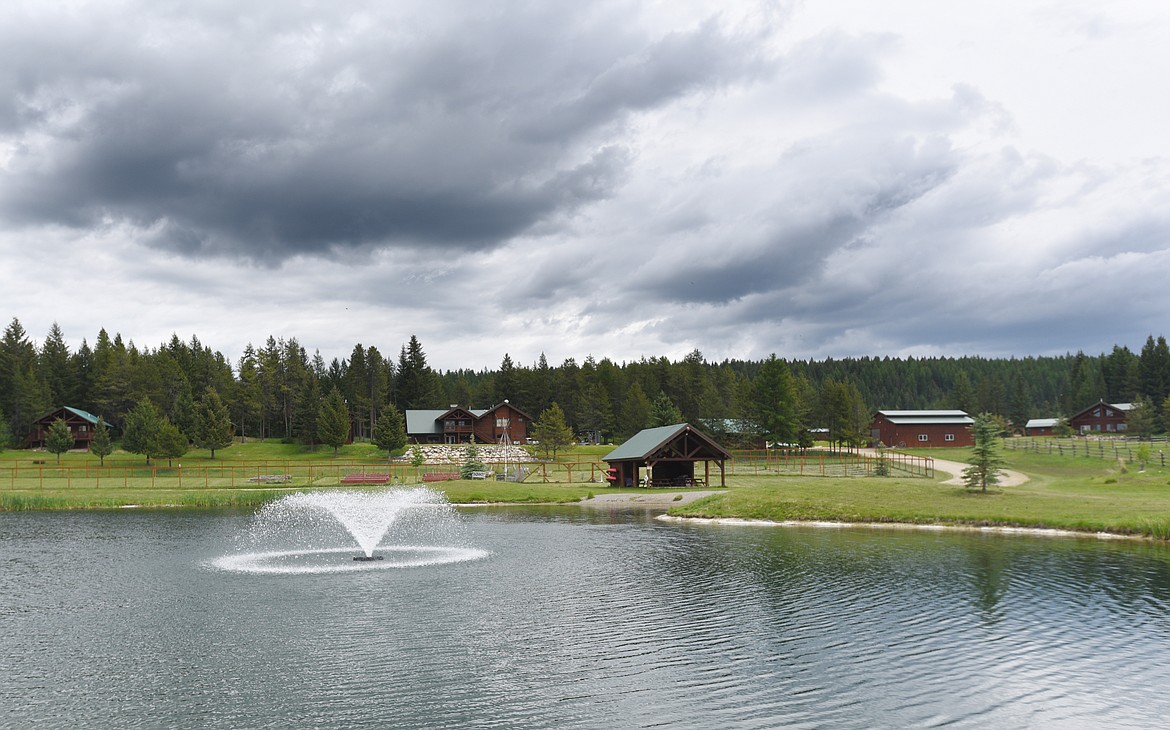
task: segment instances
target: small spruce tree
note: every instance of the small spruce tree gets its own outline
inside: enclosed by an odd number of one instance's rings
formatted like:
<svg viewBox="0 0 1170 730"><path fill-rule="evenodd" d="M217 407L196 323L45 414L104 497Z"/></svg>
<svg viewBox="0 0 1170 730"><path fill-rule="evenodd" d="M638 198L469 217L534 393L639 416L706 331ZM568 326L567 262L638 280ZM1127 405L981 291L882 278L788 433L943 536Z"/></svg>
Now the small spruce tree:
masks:
<svg viewBox="0 0 1170 730"><path fill-rule="evenodd" d="M105 456L112 454L114 449L113 443L109 431L103 418L99 416L94 427L94 435L89 448L90 452L99 457L101 465L104 466L104 460Z"/></svg>
<svg viewBox="0 0 1170 730"><path fill-rule="evenodd" d="M471 479L474 472L480 472L485 471L485 466L480 458L478 446L473 442L464 449L464 458L461 465L460 474L460 479Z"/></svg>
<svg viewBox="0 0 1170 730"><path fill-rule="evenodd" d="M190 443L187 436L182 432L180 428L164 418L156 435L151 452L158 458L164 458L168 460L168 465L172 465L172 461L183 456L189 449Z"/></svg>
<svg viewBox="0 0 1170 730"><path fill-rule="evenodd" d="M55 454L59 465L61 454L73 448L75 440L72 431L66 422L60 418L56 418L48 428L46 436L46 449L51 453Z"/></svg>
<svg viewBox="0 0 1170 730"><path fill-rule="evenodd" d="M233 444L233 433L228 410L215 390L209 386L197 406L193 427L195 432L193 442L197 448L208 449L213 460L217 449L227 448Z"/></svg>
<svg viewBox="0 0 1170 730"><path fill-rule="evenodd" d="M371 437L374 444L388 452L388 460L394 451L403 447L407 444L407 436L402 418L398 410L391 404L387 404L380 412Z"/></svg>
<svg viewBox="0 0 1170 730"><path fill-rule="evenodd" d="M339 390L335 386L324 401L321 406L317 421L318 438L323 444L333 447L335 457L342 445L346 443L349 435L349 419L347 406Z"/></svg>
<svg viewBox="0 0 1170 730"><path fill-rule="evenodd" d="M962 475L966 486L970 489L978 488L985 494L989 485L993 486L999 483L999 472L1003 464L997 440L1000 433L1000 425L990 413L983 413L976 417L974 423L970 428L973 434L975 443L972 449L972 464L963 470Z"/></svg>

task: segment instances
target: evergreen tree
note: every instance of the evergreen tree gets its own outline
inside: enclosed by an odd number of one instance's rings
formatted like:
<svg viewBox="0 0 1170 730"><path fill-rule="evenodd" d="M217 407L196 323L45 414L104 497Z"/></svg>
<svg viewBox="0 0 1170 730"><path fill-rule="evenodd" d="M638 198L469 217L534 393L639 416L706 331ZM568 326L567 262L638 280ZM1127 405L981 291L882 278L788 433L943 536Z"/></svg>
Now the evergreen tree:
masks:
<svg viewBox="0 0 1170 730"><path fill-rule="evenodd" d="M58 324L54 322L40 350L38 357L38 369L41 379L46 383L49 401L59 406L75 405L75 398L77 387L77 378L72 367L71 356L62 331Z"/></svg>
<svg viewBox="0 0 1170 730"><path fill-rule="evenodd" d="M382 449L386 450L389 458L395 450L400 449L406 445L408 439L402 416L392 403L384 406L379 415L372 436L373 443Z"/></svg>
<svg viewBox="0 0 1170 730"><path fill-rule="evenodd" d="M321 405L317 421L317 434L320 441L326 445L334 448L334 456L336 456L340 447L345 444L348 439L350 428L347 408L341 393L337 388L333 388Z"/></svg>
<svg viewBox="0 0 1170 730"><path fill-rule="evenodd" d="M397 378L396 405L403 410L435 407L436 401L440 394L436 376L427 364L425 353L416 336L412 335L407 346L403 347L399 359Z"/></svg>
<svg viewBox="0 0 1170 730"><path fill-rule="evenodd" d="M89 447L90 452L99 457L101 465L104 466L104 458L113 453L114 447L105 419L99 416L94 427L94 434Z"/></svg>
<svg viewBox="0 0 1170 730"><path fill-rule="evenodd" d="M485 471L485 466L480 458L478 446L473 441L464 450L464 456L460 470L460 479L471 479L473 473Z"/></svg>
<svg viewBox="0 0 1170 730"><path fill-rule="evenodd" d="M163 418L151 449L155 457L168 459L168 467L174 459L181 458L189 449L190 442L185 434L174 424Z"/></svg>
<svg viewBox="0 0 1170 730"><path fill-rule="evenodd" d="M4 415L2 410L0 410L0 452L2 452L11 445L12 438L7 419Z"/></svg>
<svg viewBox="0 0 1170 730"><path fill-rule="evenodd" d="M646 427L650 419L651 402L638 382L634 382L628 389L624 398L621 402L621 409L619 430L621 438L628 438L634 435Z"/></svg>
<svg viewBox="0 0 1170 730"><path fill-rule="evenodd" d="M493 387L493 405L499 404L506 400L517 398L518 380L515 366L509 354L505 353L499 369L496 375Z"/></svg>
<svg viewBox="0 0 1170 730"><path fill-rule="evenodd" d="M323 402L320 381L315 377L311 377L306 382L304 388L298 397L297 417L294 421L293 437L307 445L314 446L318 441L318 419Z"/></svg>
<svg viewBox="0 0 1170 730"><path fill-rule="evenodd" d="M999 472L1003 465L1003 461L999 453L998 439L1001 426L989 413L983 413L976 417L971 429L974 437L975 444L972 448L972 464L963 470L962 476L968 489L978 488L985 493L989 485L993 486L999 483Z"/></svg>
<svg viewBox="0 0 1170 730"><path fill-rule="evenodd" d="M665 392L659 391L653 402L651 403L647 426L649 428L680 424L684 422L683 415Z"/></svg>
<svg viewBox="0 0 1170 730"><path fill-rule="evenodd" d="M157 454L158 437L163 425L163 419L157 408L149 400L142 400L125 416L125 426L123 430L122 446L125 451L143 455L149 465L152 454Z"/></svg>
<svg viewBox="0 0 1170 730"><path fill-rule="evenodd" d="M565 419L565 414L558 404L554 401L549 408L542 412L533 425L533 432L546 456L551 452L554 461L560 449L572 443L573 433Z"/></svg>
<svg viewBox="0 0 1170 730"><path fill-rule="evenodd" d="M797 443L802 427L799 418L799 405L797 401L795 381L787 365L773 353L761 366L754 383L753 417L759 425L768 441L775 443Z"/></svg>
<svg viewBox="0 0 1170 730"><path fill-rule="evenodd" d="M1141 439L1148 438L1153 434L1155 426L1155 410L1149 400L1144 396L1137 396L1130 409L1126 414L1126 433Z"/></svg>
<svg viewBox="0 0 1170 730"><path fill-rule="evenodd" d="M233 433L228 410L213 387L208 386L196 409L195 436L193 442L197 448L208 449L214 461L216 450L230 447L233 442Z"/></svg>
<svg viewBox="0 0 1170 730"><path fill-rule="evenodd" d="M47 431L46 438L46 449L51 453L56 455L58 465L60 462L60 455L65 452L73 448L75 442L73 434L67 423L61 418L57 418L50 425Z"/></svg>

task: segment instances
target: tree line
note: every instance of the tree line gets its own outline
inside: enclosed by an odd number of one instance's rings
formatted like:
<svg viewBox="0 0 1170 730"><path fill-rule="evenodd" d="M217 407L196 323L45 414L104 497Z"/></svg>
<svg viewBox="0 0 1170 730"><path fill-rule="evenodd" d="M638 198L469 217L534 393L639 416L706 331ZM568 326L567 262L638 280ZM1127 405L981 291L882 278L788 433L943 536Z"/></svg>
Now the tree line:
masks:
<svg viewBox="0 0 1170 730"><path fill-rule="evenodd" d="M785 443L807 442L810 429L826 429L833 442L863 443L875 409L959 408L969 413L991 413L1018 429L1030 418L1068 416L1098 401L1142 403L1156 432L1165 431L1170 405L1170 350L1164 337L1150 336L1138 353L1118 344L1109 353L1013 358L953 357L869 357L814 360L782 359L708 361L697 348L677 362L660 356L623 362L588 356L551 365L543 354L532 364L517 364L505 352L498 369L433 370L418 338L412 335L392 358L373 345L355 344L348 358L325 360L317 350L310 354L297 339L269 336L260 348L248 345L234 362L193 336L143 348L101 328L91 346L86 339L72 351L56 323L38 346L15 317L0 337L0 443L21 444L37 417L66 404L103 417L125 438L136 408L147 404L193 445L199 440L201 403L212 393L223 405L233 434L250 438L277 438L309 444L335 444L342 430L345 438L397 441L396 427L406 409L439 409L452 404L483 409L507 400L536 419L556 404L572 433L619 441L648 426L677 422L696 423L733 448L762 437ZM387 413L394 422L377 427Z"/></svg>

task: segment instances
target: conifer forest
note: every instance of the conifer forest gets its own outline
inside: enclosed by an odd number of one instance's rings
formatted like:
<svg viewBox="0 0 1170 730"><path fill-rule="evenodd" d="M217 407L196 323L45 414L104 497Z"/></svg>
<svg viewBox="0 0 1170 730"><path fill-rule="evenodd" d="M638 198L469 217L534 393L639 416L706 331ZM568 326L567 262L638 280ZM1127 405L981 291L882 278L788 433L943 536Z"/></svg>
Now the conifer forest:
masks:
<svg viewBox="0 0 1170 730"><path fill-rule="evenodd" d="M618 362L589 356L550 364L542 354L535 362L517 363L505 352L496 370L433 370L417 337L384 352L378 345L355 343L348 358L328 361L293 337L271 337L229 358L194 336L145 347L104 329L72 350L56 323L39 342L14 318L0 338L0 435L17 447L36 419L57 407L69 406L101 416L119 430L134 407L146 401L187 434L200 396L212 388L228 409L235 435L318 443L316 416L335 389L347 405L353 438L369 438L387 404L397 409L488 408L506 399L535 418L556 402L574 432L617 442L646 427L684 421L704 425L716 436L734 440L734 423L750 423L772 438L795 442L811 429L861 436L876 409L961 409L971 414L990 412L1017 430L1030 418L1066 417L1097 402L1148 404L1157 433L1166 429L1163 417L1170 408L1170 350L1164 337L1150 336L1136 352L1122 343L1106 353L1004 358L962 357L861 357L815 360L786 359L782 352L760 361L738 360L708 361L697 348L677 362L663 357Z"/></svg>

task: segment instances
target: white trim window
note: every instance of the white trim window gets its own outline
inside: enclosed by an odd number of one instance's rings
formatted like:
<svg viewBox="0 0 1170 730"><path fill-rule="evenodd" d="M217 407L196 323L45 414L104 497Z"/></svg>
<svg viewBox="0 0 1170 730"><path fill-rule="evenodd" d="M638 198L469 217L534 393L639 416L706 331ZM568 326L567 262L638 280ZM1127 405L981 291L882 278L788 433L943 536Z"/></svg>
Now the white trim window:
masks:
<svg viewBox="0 0 1170 730"><path fill-rule="evenodd" d="M944 441L948 442L952 442L955 441L955 434L945 434L944 437Z"/></svg>
<svg viewBox="0 0 1170 730"><path fill-rule="evenodd" d="M929 440L929 435L927 434L919 434L918 437L918 441L921 442L928 442Z"/></svg>

